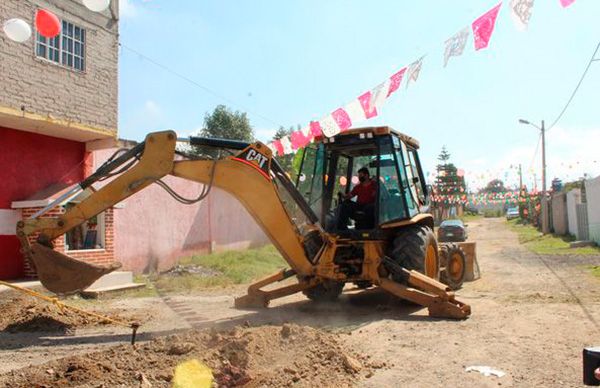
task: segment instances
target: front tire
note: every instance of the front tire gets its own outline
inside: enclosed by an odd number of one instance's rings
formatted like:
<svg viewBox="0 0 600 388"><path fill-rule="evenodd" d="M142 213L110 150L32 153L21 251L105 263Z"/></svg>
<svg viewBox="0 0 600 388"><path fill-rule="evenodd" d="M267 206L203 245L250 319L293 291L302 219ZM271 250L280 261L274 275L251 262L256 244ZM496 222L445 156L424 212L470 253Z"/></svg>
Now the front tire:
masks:
<svg viewBox="0 0 600 388"><path fill-rule="evenodd" d="M400 229L394 238L391 251L390 256L396 263L409 270L414 270L420 272L433 279L439 280L440 272L440 263L438 253L438 244L432 229L426 226L418 225L413 225Z"/></svg>
<svg viewBox="0 0 600 388"><path fill-rule="evenodd" d="M441 273L441 282L449 286L452 290L456 290L462 287L464 280L466 268L466 261L464 252L457 244L454 243L450 244L446 244L441 247L444 258L443 260L444 264L444 269Z"/></svg>

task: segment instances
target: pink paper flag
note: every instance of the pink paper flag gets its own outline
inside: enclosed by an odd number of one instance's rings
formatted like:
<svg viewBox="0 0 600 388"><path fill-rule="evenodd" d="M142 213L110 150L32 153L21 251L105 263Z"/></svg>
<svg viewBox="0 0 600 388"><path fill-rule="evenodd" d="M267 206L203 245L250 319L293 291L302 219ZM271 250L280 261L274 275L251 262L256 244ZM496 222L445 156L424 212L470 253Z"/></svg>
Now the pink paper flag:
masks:
<svg viewBox="0 0 600 388"><path fill-rule="evenodd" d="M311 121L310 124L310 131L312 138L322 135L322 129L319 122L317 121Z"/></svg>
<svg viewBox="0 0 600 388"><path fill-rule="evenodd" d="M275 148L277 152L277 156L281 156L284 155L284 151L282 143L278 140L274 140L272 143L273 147Z"/></svg>
<svg viewBox="0 0 600 388"><path fill-rule="evenodd" d="M366 119L369 119L378 115L378 113L376 107L371 105L371 101L372 95L371 91L368 91L357 98L359 100L362 107L363 108Z"/></svg>
<svg viewBox="0 0 600 388"><path fill-rule="evenodd" d="M305 136L303 132L301 130L299 131L293 131L290 136L291 139L292 149L295 150L305 147L306 145L310 143L311 139L310 138Z"/></svg>
<svg viewBox="0 0 600 388"><path fill-rule="evenodd" d="M561 5L565 8L570 6L571 5L576 1L574 0L560 0Z"/></svg>
<svg viewBox="0 0 600 388"><path fill-rule="evenodd" d="M487 47L491 38L494 29L497 16L501 6L502 6L502 1L499 4L481 16L472 23L472 26L474 37L475 50L479 50Z"/></svg>
<svg viewBox="0 0 600 388"><path fill-rule="evenodd" d="M352 122L348 114L343 108L340 108L332 112L332 116L339 127L340 128L340 132L343 132L347 130L352 126Z"/></svg>
<svg viewBox="0 0 600 388"><path fill-rule="evenodd" d="M390 77L390 82L389 89L387 94L387 98L388 97L399 88L405 72L407 71L406 67L405 67Z"/></svg>

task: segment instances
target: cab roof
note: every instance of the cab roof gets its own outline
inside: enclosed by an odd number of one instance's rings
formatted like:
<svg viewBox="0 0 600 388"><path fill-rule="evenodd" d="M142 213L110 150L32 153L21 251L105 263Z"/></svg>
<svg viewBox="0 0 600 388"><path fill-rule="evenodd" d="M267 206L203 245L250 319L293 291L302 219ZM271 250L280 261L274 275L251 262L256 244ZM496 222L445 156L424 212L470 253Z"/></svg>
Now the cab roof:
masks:
<svg viewBox="0 0 600 388"><path fill-rule="evenodd" d="M347 136L363 134L367 134L369 133L375 136L383 136L391 134L398 137L407 144L417 149L419 148L419 142L415 139L407 135L395 130L388 126L371 126L373 127L368 127L352 128L342 133L335 135L334 138L339 138ZM315 138L315 143L320 143L324 141L325 136L319 136Z"/></svg>

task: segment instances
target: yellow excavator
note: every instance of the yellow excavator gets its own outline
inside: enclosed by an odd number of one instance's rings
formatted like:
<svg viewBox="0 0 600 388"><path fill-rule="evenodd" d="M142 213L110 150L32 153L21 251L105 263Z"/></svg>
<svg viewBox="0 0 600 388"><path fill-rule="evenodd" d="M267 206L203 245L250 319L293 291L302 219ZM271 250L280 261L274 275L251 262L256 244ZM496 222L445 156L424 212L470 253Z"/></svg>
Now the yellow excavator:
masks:
<svg viewBox="0 0 600 388"><path fill-rule="evenodd" d="M433 230L433 218L428 212L429 194L417 152L419 145L417 141L388 127L370 127L350 130L330 138L318 137L296 157L301 161L295 183L273 156L270 148L261 142L247 143L231 140L193 137L188 140L190 145L206 153L178 151L176 133L169 131L152 133L133 148L116 153L94 173L35 215L18 223L17 232L25 258L33 264L41 282L48 290L57 294L75 293L86 288L103 275L117 269L120 265L99 266L73 259L52 249L54 239L152 184L158 184L180 202L189 204L202 200L214 186L227 191L239 200L274 244L290 267L252 284L245 295L235 300L236 307L266 307L271 300L300 292L315 301L333 301L341 294L346 283L353 283L360 288L378 287L396 296L428 308L430 316L463 319L470 315L470 306L457 300L453 291L439 280L441 271L447 278L464 275L464 260L448 266L448 258L458 255L438 246ZM162 180L167 174L205 184L198 198L183 198ZM45 213L76 195L85 198L58 217L46 217ZM367 176L370 188L360 204L353 200L354 188L364 183L356 178ZM289 278L295 278L276 288L272 285ZM97 181L110 180L97 190Z"/></svg>

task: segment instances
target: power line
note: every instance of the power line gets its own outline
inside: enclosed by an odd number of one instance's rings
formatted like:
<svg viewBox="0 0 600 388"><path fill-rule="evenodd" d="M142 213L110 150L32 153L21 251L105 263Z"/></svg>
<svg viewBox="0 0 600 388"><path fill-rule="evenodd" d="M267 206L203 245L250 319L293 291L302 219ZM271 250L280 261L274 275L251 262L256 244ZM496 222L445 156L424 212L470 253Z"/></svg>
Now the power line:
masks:
<svg viewBox="0 0 600 388"><path fill-rule="evenodd" d="M186 76L162 64L151 58L132 48L127 46L122 43L119 43L119 46L137 55L143 59L166 71L179 78L199 88L215 97L255 115L256 116L277 126L282 126L282 125L267 117L251 110L246 107L231 100L223 96L209 88Z"/></svg>
<svg viewBox="0 0 600 388"><path fill-rule="evenodd" d="M547 131L553 128L562 117L566 111L576 94L583 81L589 70L593 62L600 60L600 58L596 60L596 55L600 49L600 42L599 42L589 62L578 83L571 96L561 112L547 130Z"/></svg>

